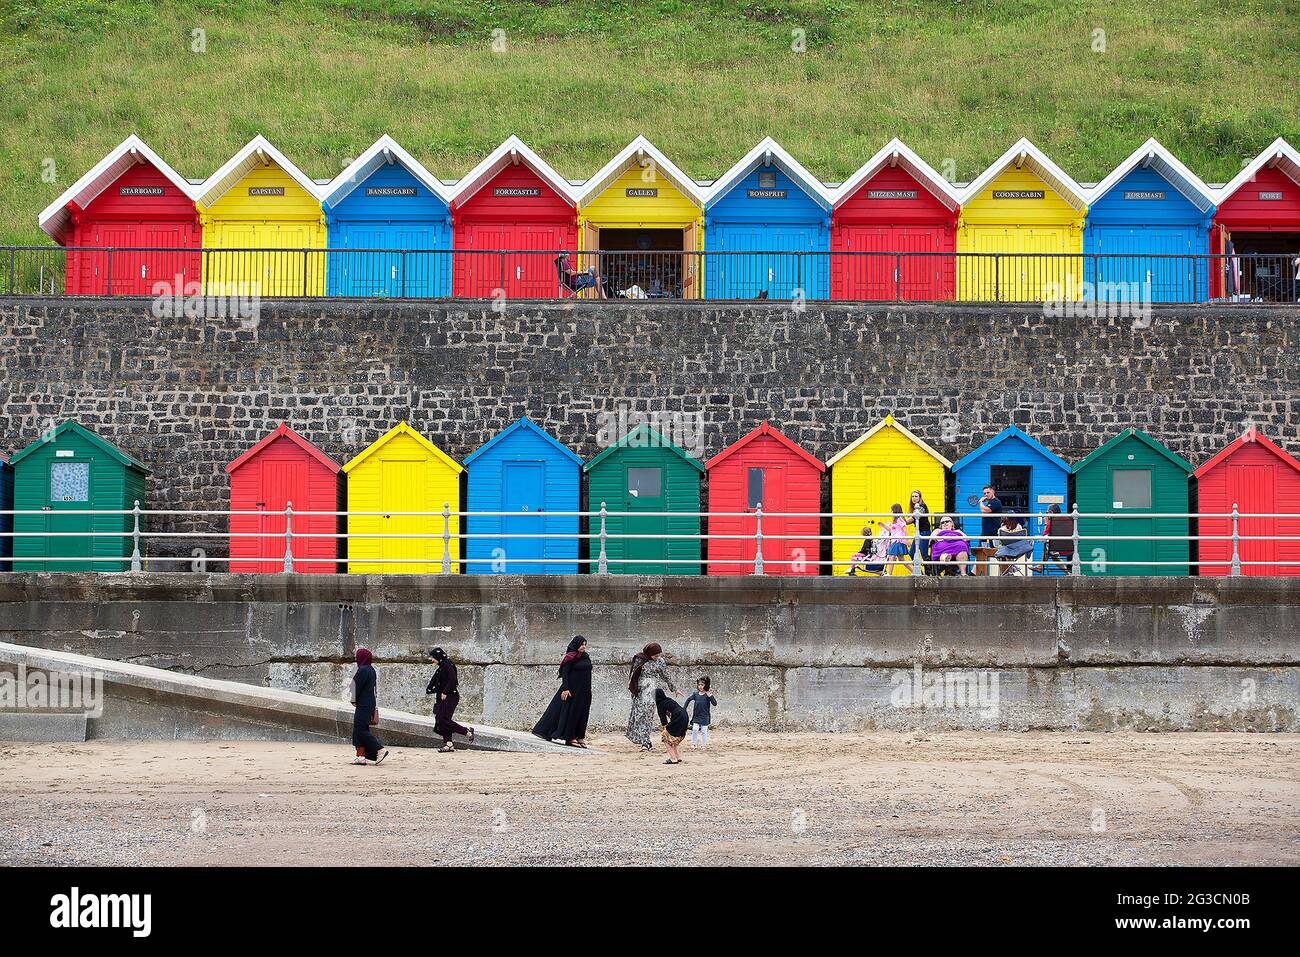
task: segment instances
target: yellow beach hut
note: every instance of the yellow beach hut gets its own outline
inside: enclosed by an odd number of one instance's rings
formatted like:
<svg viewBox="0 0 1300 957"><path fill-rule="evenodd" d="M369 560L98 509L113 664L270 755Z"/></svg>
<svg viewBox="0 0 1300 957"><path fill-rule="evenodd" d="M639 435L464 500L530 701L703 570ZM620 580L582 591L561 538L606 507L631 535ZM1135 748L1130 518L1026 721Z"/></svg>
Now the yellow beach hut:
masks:
<svg viewBox="0 0 1300 957"><path fill-rule="evenodd" d="M327 244L327 231L318 186L259 134L198 188L197 204L202 230L204 292L212 295L319 296L324 294L326 265L324 250Z"/></svg>
<svg viewBox="0 0 1300 957"><path fill-rule="evenodd" d="M606 276L612 289L624 289L636 284L648 293L696 298L701 294L702 272L697 252L703 249L703 194L699 187L642 135L637 137L578 190L579 248L586 252L601 251L600 257L583 257L583 268L593 265Z"/></svg>
<svg viewBox="0 0 1300 957"><path fill-rule="evenodd" d="M945 510L945 476L952 463L889 415L826 462L830 469L832 512L889 514L894 504L901 505L905 512L910 512L910 495L913 490L920 491L932 515ZM874 528L880 517L835 517L832 522L832 534L836 537L832 544L833 575L846 575L851 556L860 549L862 528L870 522ZM896 574L904 574L903 569L895 569Z"/></svg>
<svg viewBox="0 0 1300 957"><path fill-rule="evenodd" d="M453 514L448 524L449 539L444 540L444 506L454 513L460 510L460 475L464 468L403 420L342 467L347 476L348 538L349 571L355 573L458 573L460 520ZM450 569L444 569L444 551L449 551L452 560ZM400 514L412 512L438 513L426 515ZM421 536L417 537L365 537L367 536Z"/></svg>
<svg viewBox="0 0 1300 957"><path fill-rule="evenodd" d="M1080 299L1083 276L1083 228L1087 210L1086 195L1080 186L1027 139L1020 139L966 188L961 198L957 237L958 254L998 254L958 257L957 299L972 301L1038 302Z"/></svg>

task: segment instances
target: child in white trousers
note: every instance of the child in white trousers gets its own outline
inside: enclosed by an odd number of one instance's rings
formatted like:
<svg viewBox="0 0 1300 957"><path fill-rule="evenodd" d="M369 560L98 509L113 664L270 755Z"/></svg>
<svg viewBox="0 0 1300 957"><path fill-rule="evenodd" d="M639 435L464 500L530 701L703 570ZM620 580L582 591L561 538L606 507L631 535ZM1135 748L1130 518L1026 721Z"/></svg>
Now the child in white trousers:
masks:
<svg viewBox="0 0 1300 957"><path fill-rule="evenodd" d="M707 749L709 727L711 723L711 707L717 705L717 697L710 693L710 677L704 676L697 679L697 691L690 695L683 703L683 708L689 708L694 701L694 709L691 719L691 739L690 746L694 748Z"/></svg>

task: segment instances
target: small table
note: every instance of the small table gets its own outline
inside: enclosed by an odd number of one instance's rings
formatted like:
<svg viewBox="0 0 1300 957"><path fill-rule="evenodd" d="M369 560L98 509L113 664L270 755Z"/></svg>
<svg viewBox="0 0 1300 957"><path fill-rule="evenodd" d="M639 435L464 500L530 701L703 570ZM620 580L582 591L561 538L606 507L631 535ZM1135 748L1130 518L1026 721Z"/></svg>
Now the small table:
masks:
<svg viewBox="0 0 1300 957"><path fill-rule="evenodd" d="M978 576L986 576L997 577L999 569L995 565L991 568L985 563L993 560L997 549L990 547L976 547L971 550L972 560L976 563L974 567L974 574Z"/></svg>

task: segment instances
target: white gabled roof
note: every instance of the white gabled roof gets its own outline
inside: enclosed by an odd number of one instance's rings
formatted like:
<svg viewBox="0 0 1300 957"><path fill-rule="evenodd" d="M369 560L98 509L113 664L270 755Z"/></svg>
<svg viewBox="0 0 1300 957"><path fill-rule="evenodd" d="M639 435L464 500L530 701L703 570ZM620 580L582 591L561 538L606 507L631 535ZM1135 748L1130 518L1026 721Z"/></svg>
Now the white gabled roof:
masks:
<svg viewBox="0 0 1300 957"><path fill-rule="evenodd" d="M1261 168L1280 167L1286 175L1294 181L1300 184L1300 151L1293 147L1284 139L1279 137L1246 166L1236 177L1217 191L1216 203L1222 203L1234 194L1241 186L1253 180Z"/></svg>
<svg viewBox="0 0 1300 957"><path fill-rule="evenodd" d="M388 134L384 134L335 178L321 190L321 199L324 204L336 206L380 167L392 163L399 163L422 185L444 202L449 202L449 191L437 178Z"/></svg>
<svg viewBox="0 0 1300 957"><path fill-rule="evenodd" d="M131 134L81 177L39 215L38 224L50 237L60 242L70 223L71 215L67 208L70 202L83 209L133 166L146 161L154 166L188 198L195 199L195 187L182 177L135 134Z"/></svg>
<svg viewBox="0 0 1300 957"><path fill-rule="evenodd" d="M488 156L457 182L451 194L452 200L458 205L463 204L505 168L522 162L548 184L554 191L571 204L576 204L573 186L548 163L516 136L511 135Z"/></svg>
<svg viewBox="0 0 1300 957"><path fill-rule="evenodd" d="M205 207L210 206L241 180L247 173L261 165L276 164L315 200L321 200L322 187L300 170L260 133L252 139L196 189L194 199Z"/></svg>
<svg viewBox="0 0 1300 957"><path fill-rule="evenodd" d="M974 180L970 184L959 199L963 206L978 195L1009 166L1027 166L1055 192L1077 211L1086 207L1088 198L1085 190L1030 141L1022 137Z"/></svg>
<svg viewBox="0 0 1300 957"><path fill-rule="evenodd" d="M697 187L704 200L706 208L713 203L760 166L774 165L781 169L790 179L800 184L807 193L822 207L829 210L833 201L832 193L776 141L769 136L763 139L729 170L707 187Z"/></svg>
<svg viewBox="0 0 1300 957"><path fill-rule="evenodd" d="M850 444L828 459L825 464L829 467L848 455L883 429L887 427L893 428L947 468L951 468L952 463L942 455L896 420L890 413L869 430L860 436Z"/></svg>
<svg viewBox="0 0 1300 957"><path fill-rule="evenodd" d="M1099 183L1086 192L1089 204L1101 198L1133 170L1139 166L1152 168L1175 188L1203 213L1208 212L1216 203L1215 193L1203 181L1154 138L1150 138L1114 169Z"/></svg>
<svg viewBox="0 0 1300 957"><path fill-rule="evenodd" d="M838 205L849 198L885 166L900 166L945 205L949 209L956 209L960 203L959 191L898 138L894 138L873 156L837 188L833 190L834 205Z"/></svg>
<svg viewBox="0 0 1300 957"><path fill-rule="evenodd" d="M674 164L644 136L638 135L599 171L586 181L577 196L578 204L584 206L610 186L630 167L647 159L653 162L657 174L663 175L677 190L694 203L704 207L704 190Z"/></svg>

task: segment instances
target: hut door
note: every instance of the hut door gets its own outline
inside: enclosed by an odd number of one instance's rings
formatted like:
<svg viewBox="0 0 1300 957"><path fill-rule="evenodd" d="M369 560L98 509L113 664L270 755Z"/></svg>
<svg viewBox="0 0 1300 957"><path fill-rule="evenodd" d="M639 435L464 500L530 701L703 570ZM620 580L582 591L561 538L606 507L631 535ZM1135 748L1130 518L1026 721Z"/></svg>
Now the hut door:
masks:
<svg viewBox="0 0 1300 957"><path fill-rule="evenodd" d="M63 537L65 533L87 533L91 531L93 515L72 513L91 509L90 490L91 461L56 460L50 461L49 476L49 517L46 528L52 533L63 533L45 541L45 556L72 559L88 559L92 553L92 538L87 534ZM93 563L59 561L48 565L47 570L59 571L96 570ZM99 570L112 570L112 566L106 565ZM113 547L118 547L118 542L112 542Z"/></svg>
<svg viewBox="0 0 1300 957"><path fill-rule="evenodd" d="M661 563L666 555L666 541L661 537L667 520L660 514L665 508L663 493L664 470L661 466L634 467L626 469L625 511L643 514L629 515L627 523L628 535L653 536L645 538L631 538L626 541L625 553L631 563ZM626 568L628 573L663 574L668 570L661 564L639 564Z"/></svg>
<svg viewBox="0 0 1300 957"><path fill-rule="evenodd" d="M684 259L682 273L682 298L693 299L699 297L700 254L696 251L698 247L698 232L696 223L692 223L683 229L683 241Z"/></svg>
<svg viewBox="0 0 1300 957"><path fill-rule="evenodd" d="M306 470L301 463L290 460L264 460L260 467L261 487L260 506L265 512L260 521L262 537L258 541L256 553L264 559L257 567L258 572L274 573L283 571L283 559L286 549L286 526L284 511L286 505L291 503L295 512L310 510L305 479ZM293 548L295 558L299 560L306 554L311 539L296 539ZM292 528L295 534L305 533L308 526L308 519L295 517Z"/></svg>
<svg viewBox="0 0 1300 957"><path fill-rule="evenodd" d="M379 553L385 560L427 558L435 554L441 555L442 519L415 515L403 515L394 513L432 510L432 504L428 499L424 460L386 460L382 461L381 511L386 513L380 532L390 535L423 535L423 538L382 538L379 543ZM407 562L395 562L379 566L379 573L412 573L433 571L433 567Z"/></svg>
<svg viewBox="0 0 1300 957"><path fill-rule="evenodd" d="M1273 514L1277 511L1273 467L1266 465L1242 464L1228 464L1227 476L1228 505L1235 503L1241 512ZM1264 562L1276 559L1276 543L1268 541L1249 541L1246 536L1272 536L1276 534L1275 520L1271 518L1239 518L1239 550L1243 575L1266 575L1289 574L1289 570L1281 570L1273 565L1251 565L1250 562Z"/></svg>
<svg viewBox="0 0 1300 957"><path fill-rule="evenodd" d="M1133 540L1111 540L1098 543L1105 552L1107 565L1122 562L1107 570L1110 575L1140 575L1161 574L1162 570L1134 563L1155 561L1156 543L1149 538L1154 532L1154 520L1146 517L1117 517L1110 520L1111 536ZM1117 468L1111 470L1112 513L1152 511L1153 501L1153 473L1151 469Z"/></svg>
<svg viewBox="0 0 1300 957"><path fill-rule="evenodd" d="M761 503L764 514L784 512L786 508L786 471L783 465L750 466L746 469L747 511L754 512ZM785 535L787 519L763 517L764 552L764 561L784 561L788 559L791 543L780 538L770 538ZM741 555L746 567L739 573L746 574L752 569L756 554L756 519L742 519L742 533L749 537L741 541ZM790 565L773 565L769 573L790 573Z"/></svg>
<svg viewBox="0 0 1300 957"><path fill-rule="evenodd" d="M521 535L535 536L543 532L544 520L541 516L545 506L544 466L543 462L505 462L504 467L502 512L527 513L504 516L503 531L506 536ZM544 552L544 540L539 538L516 538L508 537L503 540L503 547L506 553L506 574L546 573L547 567L534 561L520 561L524 559L542 559Z"/></svg>

